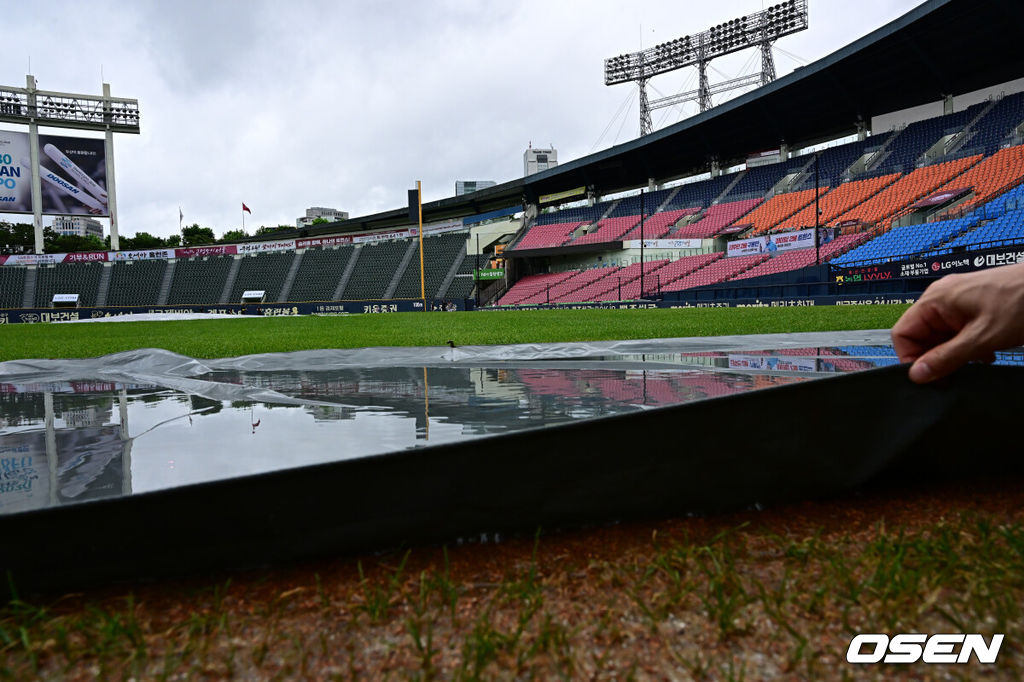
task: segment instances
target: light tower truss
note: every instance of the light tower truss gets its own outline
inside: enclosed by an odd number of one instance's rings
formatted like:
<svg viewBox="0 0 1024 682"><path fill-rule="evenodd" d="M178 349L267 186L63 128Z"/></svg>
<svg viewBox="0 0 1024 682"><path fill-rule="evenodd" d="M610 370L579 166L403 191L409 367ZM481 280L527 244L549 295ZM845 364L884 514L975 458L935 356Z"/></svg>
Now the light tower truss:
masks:
<svg viewBox="0 0 1024 682"><path fill-rule="evenodd" d="M32 88L21 88L0 86L0 122L27 125L33 124L54 127L139 134L139 105L136 99L45 91Z"/></svg>
<svg viewBox="0 0 1024 682"><path fill-rule="evenodd" d="M779 38L808 28L808 0L786 0L766 9L722 23L700 33L682 37L641 51L617 56L605 60L605 84L609 86L626 82L637 82L641 89L641 135L651 132L650 110L695 99L700 102L701 112L710 108L710 95L749 85L766 84L775 79L775 68L771 50L772 44ZM707 66L712 59L747 49L758 46L762 52L762 72L751 77L738 78L711 86L707 78ZM699 87L697 91L649 102L646 95L646 84L650 77L694 65L699 69Z"/></svg>
<svg viewBox="0 0 1024 682"><path fill-rule="evenodd" d="M0 85L0 123L10 123L29 126L32 206L36 253L44 253L38 131L39 126L98 131L105 132L104 149L106 203L110 222L110 243L113 250L119 250L119 240L114 167L113 133L140 134L140 118L138 100L111 96L109 84L103 83L103 95L89 95L40 90L33 75L27 75L25 88Z"/></svg>

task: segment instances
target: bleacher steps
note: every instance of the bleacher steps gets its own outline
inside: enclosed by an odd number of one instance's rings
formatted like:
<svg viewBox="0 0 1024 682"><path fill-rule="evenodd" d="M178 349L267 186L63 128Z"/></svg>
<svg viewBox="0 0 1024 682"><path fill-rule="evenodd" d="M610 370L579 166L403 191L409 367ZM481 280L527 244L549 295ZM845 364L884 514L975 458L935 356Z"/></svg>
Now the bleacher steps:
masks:
<svg viewBox="0 0 1024 682"><path fill-rule="evenodd" d="M360 257L363 247L353 247L354 251L350 257L348 262L342 274L336 289L332 300L342 300L343 293Z"/></svg>
<svg viewBox="0 0 1024 682"><path fill-rule="evenodd" d="M105 306L108 296L112 272L113 263L107 262L103 264L103 271L99 283L95 305L99 307Z"/></svg>
<svg viewBox="0 0 1024 682"><path fill-rule="evenodd" d="M878 168L891 153L890 148L895 140L899 138L908 127L903 125L891 134L888 139L865 163L862 173L870 172Z"/></svg>
<svg viewBox="0 0 1024 682"><path fill-rule="evenodd" d="M614 211L621 202L621 198L617 200L613 201L607 210L601 216L595 223L608 218L610 214Z"/></svg>
<svg viewBox="0 0 1024 682"><path fill-rule="evenodd" d="M157 301L157 305L166 305L169 298L177 262L175 259L169 260L165 269L164 276L160 288Z"/></svg>
<svg viewBox="0 0 1024 682"><path fill-rule="evenodd" d="M395 271L391 281L385 290L383 298L388 299L392 298L405 272L413 258L418 252L418 239L410 239L409 244L403 257ZM413 267L419 267L418 261Z"/></svg>
<svg viewBox="0 0 1024 682"><path fill-rule="evenodd" d="M444 298L448 290L456 275L459 271L467 255L467 246L464 242L459 252L453 260L452 264L445 278L442 282L436 294L437 298Z"/></svg>
<svg viewBox="0 0 1024 682"><path fill-rule="evenodd" d="M719 204L731 191L735 186L748 172L746 169L735 174L733 179L726 187L711 203L712 206Z"/></svg>
<svg viewBox="0 0 1024 682"><path fill-rule="evenodd" d="M223 290L219 298L218 303L222 305L229 303L229 299L232 291L234 282L237 277L238 272L240 268L242 258L247 256L238 257L234 257L227 276Z"/></svg>
<svg viewBox="0 0 1024 682"><path fill-rule="evenodd" d="M766 193L764 199L767 200L776 195L794 191L797 186L803 183L806 178L810 175L810 169L814 162L815 158L815 154L809 154L808 161L794 173L788 175L784 177Z"/></svg>
<svg viewBox="0 0 1024 682"><path fill-rule="evenodd" d="M300 264L306 251L297 251L290 268L286 276L278 297L278 302L287 302L297 274Z"/></svg>
<svg viewBox="0 0 1024 682"><path fill-rule="evenodd" d="M962 130L944 141L942 155L951 154L964 147L969 140L976 136L977 132L975 126L983 117L987 115L996 104L1004 98L1000 96L991 99L972 120L965 124Z"/></svg>
<svg viewBox="0 0 1024 682"><path fill-rule="evenodd" d="M35 291L37 280L37 266L27 266L22 303L22 308L34 308Z"/></svg>
<svg viewBox="0 0 1024 682"><path fill-rule="evenodd" d="M681 190L683 186L677 186L669 194L663 202L659 205L654 213L660 213L665 211L667 207Z"/></svg>

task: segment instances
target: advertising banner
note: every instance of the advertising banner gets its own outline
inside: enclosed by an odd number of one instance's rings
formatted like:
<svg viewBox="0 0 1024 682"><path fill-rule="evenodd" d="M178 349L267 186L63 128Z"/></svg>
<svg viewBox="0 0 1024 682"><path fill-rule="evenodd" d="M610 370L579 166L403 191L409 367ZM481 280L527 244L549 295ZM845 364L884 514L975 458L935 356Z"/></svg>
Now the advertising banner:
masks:
<svg viewBox="0 0 1024 682"><path fill-rule="evenodd" d="M200 256L233 255L237 254L237 248L234 244L224 246L206 246L179 248L174 249L175 258L188 258Z"/></svg>
<svg viewBox="0 0 1024 682"><path fill-rule="evenodd" d="M643 245L645 249L650 248L675 249L699 249L702 245L702 239L662 239L660 240L643 240ZM639 249L641 244L640 240L626 240L622 242L623 248L630 249L630 248Z"/></svg>
<svg viewBox="0 0 1024 682"><path fill-rule="evenodd" d="M73 253L61 254L63 257L63 262L68 263L108 262L109 258L110 252L71 252Z"/></svg>
<svg viewBox="0 0 1024 682"><path fill-rule="evenodd" d="M836 283L850 283L921 277L934 277L948 274L968 272L1017 263L1024 262L1024 244L992 250L982 254L961 253L941 256L925 259L915 259L890 263L842 268L838 267L833 271Z"/></svg>
<svg viewBox="0 0 1024 682"><path fill-rule="evenodd" d="M749 369L800 372L814 372L818 370L816 358L792 356L748 355L733 354L729 356L729 369Z"/></svg>
<svg viewBox="0 0 1024 682"><path fill-rule="evenodd" d="M325 247L352 243L352 236L340 236L338 237L330 237L303 239L296 240L295 245L296 249L301 249L313 247Z"/></svg>
<svg viewBox="0 0 1024 682"><path fill-rule="evenodd" d="M585 185L558 193L542 195L538 198L540 203L548 203L568 198L585 194L586 190Z"/></svg>
<svg viewBox="0 0 1024 682"><path fill-rule="evenodd" d="M474 275L477 280L499 280L504 278L505 274L504 269L484 269L480 270L474 270Z"/></svg>
<svg viewBox="0 0 1024 682"><path fill-rule="evenodd" d="M116 261L143 260L168 259L175 258L174 249L153 249L149 250L140 250L126 251L110 252L110 261Z"/></svg>
<svg viewBox="0 0 1024 682"><path fill-rule="evenodd" d="M49 504L49 489L50 477L45 445L45 432L38 430L32 431L11 433L5 436L0 444L0 513L11 513L44 507Z"/></svg>
<svg viewBox="0 0 1024 682"><path fill-rule="evenodd" d="M418 229L407 229L407 230L384 233L354 235L352 239L353 243L365 243L390 239L399 239L406 238L418 235Z"/></svg>
<svg viewBox="0 0 1024 682"><path fill-rule="evenodd" d="M106 188L106 170L104 140L93 138L78 138L50 135L38 135L38 153L42 203L41 212L47 215L82 215L109 216L108 200ZM0 130L0 212L32 213L31 188L30 138L27 133Z"/></svg>
<svg viewBox="0 0 1024 682"><path fill-rule="evenodd" d="M39 153L42 196L42 213L48 215L82 215L109 216L108 199L106 189L106 170L104 140L92 138L77 138L39 134Z"/></svg>
<svg viewBox="0 0 1024 682"><path fill-rule="evenodd" d="M814 247L814 229L809 229L748 239L733 241L728 244L728 257L763 253L770 253Z"/></svg>
<svg viewBox="0 0 1024 682"><path fill-rule="evenodd" d="M424 225L424 235L438 234L460 230L464 228L463 221L462 219L456 219L439 223L433 223L428 225Z"/></svg>
<svg viewBox="0 0 1024 682"><path fill-rule="evenodd" d="M29 137L27 133L0 130L0 212L25 213L32 213L31 198L31 173L29 165Z"/></svg>
<svg viewBox="0 0 1024 682"><path fill-rule="evenodd" d="M3 257L3 265L29 265L52 264L63 263L65 254L19 254Z"/></svg>
<svg viewBox="0 0 1024 682"><path fill-rule="evenodd" d="M280 240L276 241L261 242L241 244L237 245L237 253L242 254L295 250L296 246L295 240Z"/></svg>
<svg viewBox="0 0 1024 682"><path fill-rule="evenodd" d="M960 188L950 189L934 193L920 200L911 206L912 209L925 208L945 204L955 199L972 192L973 188L972 187Z"/></svg>

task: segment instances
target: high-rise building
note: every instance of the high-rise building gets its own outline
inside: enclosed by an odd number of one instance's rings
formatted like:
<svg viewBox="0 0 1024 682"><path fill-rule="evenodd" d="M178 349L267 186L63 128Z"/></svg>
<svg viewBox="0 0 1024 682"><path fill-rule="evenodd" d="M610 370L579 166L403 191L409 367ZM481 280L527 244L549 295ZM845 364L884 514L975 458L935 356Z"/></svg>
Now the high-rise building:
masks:
<svg viewBox="0 0 1024 682"><path fill-rule="evenodd" d="M94 236L102 240L104 236L103 226L99 221L93 218L85 216L59 216L54 219L52 227L54 231L63 236L78 236L83 237L90 236Z"/></svg>
<svg viewBox="0 0 1024 682"><path fill-rule="evenodd" d="M557 166L557 152L553 147L544 149L538 148L533 148L531 143L529 148L524 152L524 175L527 176Z"/></svg>
<svg viewBox="0 0 1024 682"><path fill-rule="evenodd" d="M486 188L495 186L497 182L488 180L468 181L463 180L461 181L456 181L456 196L467 194Z"/></svg>
<svg viewBox="0 0 1024 682"><path fill-rule="evenodd" d="M309 227L316 218L323 218L330 222L344 221L349 219L349 213L335 209L323 207L312 207L306 209L305 216L296 219L296 228Z"/></svg>

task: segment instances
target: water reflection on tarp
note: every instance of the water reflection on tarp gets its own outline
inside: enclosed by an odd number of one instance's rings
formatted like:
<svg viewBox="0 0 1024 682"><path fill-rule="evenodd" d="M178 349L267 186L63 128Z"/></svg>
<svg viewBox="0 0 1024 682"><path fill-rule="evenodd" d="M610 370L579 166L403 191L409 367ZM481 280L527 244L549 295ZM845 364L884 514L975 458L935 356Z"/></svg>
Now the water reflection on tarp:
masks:
<svg viewBox="0 0 1024 682"><path fill-rule="evenodd" d="M619 355L606 361L591 357L585 361L513 362L486 367L384 367L267 371L217 370L194 379L207 395L279 396L282 402L214 399L155 384L87 380L0 383L0 513L11 513L324 462L355 458L464 439L717 397L897 363L891 347L881 345ZM1024 364L1021 353L1005 353L998 358L1004 364Z"/></svg>

